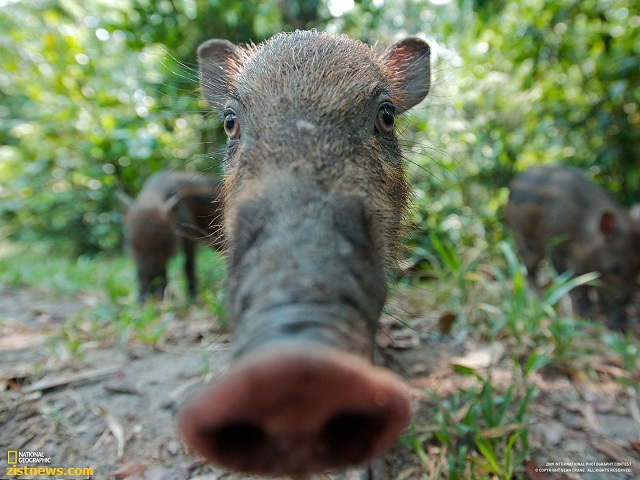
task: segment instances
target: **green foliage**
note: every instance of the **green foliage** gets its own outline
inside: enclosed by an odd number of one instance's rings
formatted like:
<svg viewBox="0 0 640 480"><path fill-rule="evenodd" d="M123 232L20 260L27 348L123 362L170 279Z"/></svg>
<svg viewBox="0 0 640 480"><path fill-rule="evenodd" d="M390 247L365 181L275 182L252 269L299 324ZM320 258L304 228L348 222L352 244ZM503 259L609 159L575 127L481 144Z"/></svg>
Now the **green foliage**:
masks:
<svg viewBox="0 0 640 480"><path fill-rule="evenodd" d="M485 378L473 370L465 367L454 365L454 370L460 374L475 377L482 387L460 390L447 399L433 394L434 416L438 428L434 433L435 437L443 447L448 472L441 472L445 478L480 478L487 474L495 475L501 479L510 479L530 452L527 440L527 408L534 394L533 388L527 386L521 395L516 395L516 388L512 385L502 392L493 385L490 378ZM470 471L469 458L479 467Z"/></svg>
<svg viewBox="0 0 640 480"><path fill-rule="evenodd" d="M453 338L463 334L501 345L509 352L511 383L506 386L492 382L492 366L481 370L454 364L452 368L457 376L468 376L476 379L476 384L443 397L430 392L433 415L429 418L428 427L415 423L403 440L404 445L415 453L424 470L432 473L422 478L519 478L524 460L531 452L528 442L529 408L536 394L532 377L546 367L582 371L587 370L593 355L615 352L624 368L619 380L633 388L638 388L629 380L638 367L638 341L631 336L607 331L596 322L577 319L563 313L559 302L574 288L594 280L598 275L590 274L572 278L568 275L552 276L550 283L539 291L533 290L526 280L526 270L516 256L510 243L505 241L497 245L502 257L492 257L491 273L478 271L484 264L465 261L449 242L430 234L431 250L429 257L435 279L429 287L429 292L435 295L434 305L450 310L458 306ZM505 365L503 361L498 368L503 375ZM466 316L459 312L474 312Z"/></svg>
<svg viewBox="0 0 640 480"><path fill-rule="evenodd" d="M621 358L623 367L630 375L627 377L620 377L619 380L636 390L640 389L638 383L633 378L640 369L640 342L630 334L621 335L620 333L610 332L604 336L604 343Z"/></svg>
<svg viewBox="0 0 640 480"><path fill-rule="evenodd" d="M580 346L579 338L584 336L590 322L574 318L561 312L558 303L577 287L587 284L598 278L598 274L590 273L572 278L569 271L553 277L548 285L539 291L526 281L526 269L518 260L509 243L503 241L500 246L507 264L506 273L494 267L494 274L502 290L500 309L488 334L490 339L505 337L516 343L513 350L514 356L524 358L522 369L525 376L550 363L569 361L587 353Z"/></svg>
<svg viewBox="0 0 640 480"><path fill-rule="evenodd" d="M415 422L412 422L407 432L402 436L401 441L405 446L417 454L420 464L424 466L428 465L428 459L423 446L428 439L428 435L418 433Z"/></svg>
<svg viewBox="0 0 640 480"><path fill-rule="evenodd" d="M111 301L118 301L130 294L135 281L134 267L129 259L102 255L95 257L82 256L70 258L54 246L40 243L34 243L27 245L3 242L0 245L0 283L21 286L30 286L40 288L58 295L72 295L93 288L105 288Z"/></svg>
<svg viewBox="0 0 640 480"><path fill-rule="evenodd" d="M479 261L478 256L480 252L470 249L457 248L449 241L443 241L434 233L422 237L422 243L413 250L411 254L414 259L427 259L429 263L417 263L419 271L427 269L431 277L435 280L430 287L438 297L440 307L445 308L460 318L465 318L470 306L474 303L477 290L477 283L480 278L477 273ZM466 258L472 255L476 258Z"/></svg>
<svg viewBox="0 0 640 480"><path fill-rule="evenodd" d="M17 2L0 9L0 157L0 237L29 242L44 240L78 254L112 250L121 244L121 214L114 196L117 188L135 193L150 174L162 168L194 170L216 170L219 163L215 151L222 146L220 134L210 131L212 122L198 112L207 108L199 99L194 62L197 44L214 34L238 41L258 40L282 28L282 20L274 2L236 2L230 8L228 2L210 1L170 2L133 2L125 0L113 3L40 0L35 2Z"/></svg>
<svg viewBox="0 0 640 480"><path fill-rule="evenodd" d="M502 242L500 246L507 261L507 276L497 268L493 271L503 289L502 316L495 322L490 335L493 337L505 327L509 333L520 345L527 345L539 343L539 336L543 333L542 325L543 319L556 316L554 306L572 290L577 287L595 280L599 275L595 273L589 273L576 277L572 277L569 271L554 277L550 284L538 295L531 290L526 280L526 269L517 259L513 251L508 243ZM567 321L561 323L566 326Z"/></svg>
<svg viewBox="0 0 640 480"><path fill-rule="evenodd" d="M504 235L500 212L507 198L506 185L515 172L537 164L556 163L580 166L624 204L638 200L640 144L639 113L640 71L638 64L640 18L633 2L560 1L535 0L530 2L452 2L427 6L421 2L397 3L387 11L391 20L400 19L401 27L409 33L423 33L431 40L434 72L430 97L425 107L410 114L405 134L411 182L416 195L410 221L417 232L432 232L449 238L458 246L474 245L481 250L496 253L495 248ZM426 234L412 235L410 247L425 245Z"/></svg>
<svg viewBox="0 0 640 480"><path fill-rule="evenodd" d="M444 234L456 243L491 249L503 235L499 211L506 198L505 186L513 171L538 163L564 162L583 167L627 204L636 199L640 173L637 163L640 143L638 16L631 1L603 2L592 1L470 2L384 2L362 0L338 19L331 16L327 3L316 0L286 0L223 2L218 0L89 2L41 0L32 2L8 2L0 11L0 200L1 236L23 241L46 240L80 254L119 248L121 215L113 194L119 188L134 194L149 175L160 168L217 170L222 139L212 120L199 113L207 108L198 98L194 51L200 42L213 36L244 42L260 40L279 30L315 26L345 32L369 42L390 43L401 32L426 35L432 45L433 75L431 101L408 116L409 129L403 129L416 202L410 219L417 231ZM414 235L411 246L423 244L424 235Z"/></svg>

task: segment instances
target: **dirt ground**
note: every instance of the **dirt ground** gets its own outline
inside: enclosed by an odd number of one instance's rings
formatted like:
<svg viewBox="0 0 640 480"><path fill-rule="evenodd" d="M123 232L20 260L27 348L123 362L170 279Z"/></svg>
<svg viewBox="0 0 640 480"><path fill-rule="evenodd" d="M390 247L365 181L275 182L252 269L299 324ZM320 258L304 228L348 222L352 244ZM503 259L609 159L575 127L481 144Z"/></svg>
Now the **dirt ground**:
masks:
<svg viewBox="0 0 640 480"><path fill-rule="evenodd" d="M65 324L95 306L95 298L84 296L57 298L37 290L0 286L0 474L0 478L18 478L7 473L7 450L43 452L54 467L92 467L95 479L202 480L243 478L201 463L182 443L176 431L176 415L187 394L220 375L226 369L229 335L216 331L206 314L195 309L185 318L172 322L161 343L153 347L141 343L122 347L115 344L87 342L80 347L81 356L68 354L58 348L63 341ZM604 478L622 480L640 477L640 406L637 393L615 380L622 370L613 357L594 359L597 375L588 377L556 370L544 371L534 377L539 393L530 409L533 419L528 436L533 453L517 478L594 480ZM424 392L432 391L445 398L469 382L469 377L454 376L450 362L480 366L489 359L494 380L510 383L509 354L497 345L478 345L461 335L451 337L420 333L436 329L433 325L412 331L386 317L387 341L382 339L381 357L413 386L416 415L421 415L427 425L431 400ZM422 478L416 453L400 443L374 465L380 478L399 480ZM550 462L618 462L633 473L540 473L533 470ZM328 476L332 479L363 479L367 477L360 469ZM427 448L427 455L437 455L437 444ZM19 478L49 478L53 477L24 476Z"/></svg>

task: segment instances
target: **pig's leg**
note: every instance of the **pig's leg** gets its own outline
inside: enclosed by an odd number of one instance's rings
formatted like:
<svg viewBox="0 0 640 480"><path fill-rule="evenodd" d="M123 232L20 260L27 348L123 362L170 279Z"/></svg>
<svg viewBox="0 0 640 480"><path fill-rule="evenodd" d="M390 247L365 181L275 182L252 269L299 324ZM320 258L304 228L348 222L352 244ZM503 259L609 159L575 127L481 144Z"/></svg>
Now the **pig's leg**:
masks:
<svg viewBox="0 0 640 480"><path fill-rule="evenodd" d="M196 242L189 238L183 238L183 247L185 256L184 263L185 261L184 267L187 280L187 293L190 299L195 299L197 290L197 283L195 267Z"/></svg>

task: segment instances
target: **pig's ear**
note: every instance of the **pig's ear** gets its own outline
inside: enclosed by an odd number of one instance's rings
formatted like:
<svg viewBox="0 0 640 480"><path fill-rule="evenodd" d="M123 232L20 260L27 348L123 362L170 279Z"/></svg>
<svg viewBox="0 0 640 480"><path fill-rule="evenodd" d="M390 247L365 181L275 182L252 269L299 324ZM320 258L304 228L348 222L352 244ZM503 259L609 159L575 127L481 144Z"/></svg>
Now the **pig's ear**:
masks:
<svg viewBox="0 0 640 480"><path fill-rule="evenodd" d="M116 195L119 201L122 211L126 214L129 210L134 201L130 196L125 193L121 191L116 191Z"/></svg>
<svg viewBox="0 0 640 480"><path fill-rule="evenodd" d="M419 38L411 37L402 40L389 47L385 54L386 63L392 74L393 91L392 96L398 113L404 112L417 104L427 96L430 86L430 49L428 44Z"/></svg>
<svg viewBox="0 0 640 480"><path fill-rule="evenodd" d="M183 196L177 193L176 193L166 199L163 204L163 209L168 212L173 212L177 207L180 203L180 202L183 198Z"/></svg>
<svg viewBox="0 0 640 480"><path fill-rule="evenodd" d="M601 232L606 235L610 234L615 231L617 219L616 215L612 212L607 211L602 213L602 215L600 219L600 223L599 227Z"/></svg>
<svg viewBox="0 0 640 480"><path fill-rule="evenodd" d="M199 66L199 78L202 92L205 98L213 109L218 110L224 108L224 104L231 88L231 71L232 65L239 59L241 48L226 40L220 39L212 39L201 44L197 51Z"/></svg>

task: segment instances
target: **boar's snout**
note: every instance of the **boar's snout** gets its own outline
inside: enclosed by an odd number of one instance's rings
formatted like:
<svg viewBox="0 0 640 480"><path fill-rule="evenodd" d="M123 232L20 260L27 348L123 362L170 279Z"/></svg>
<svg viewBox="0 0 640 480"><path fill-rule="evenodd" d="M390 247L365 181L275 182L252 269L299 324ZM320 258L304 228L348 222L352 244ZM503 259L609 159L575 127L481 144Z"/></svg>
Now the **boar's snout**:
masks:
<svg viewBox="0 0 640 480"><path fill-rule="evenodd" d="M182 413L180 422L183 436L199 453L209 460L226 467L251 473L276 475L320 471L361 463L380 453L394 441L410 419L409 391L395 375L351 354L327 348L303 346L295 348L271 349L249 355L236 363L222 380L189 404Z"/></svg>
<svg viewBox="0 0 640 480"><path fill-rule="evenodd" d="M275 183L272 189L263 183L261 193L240 197L240 201L230 203L227 218L234 232L253 232L249 235L239 234L229 250L229 317L234 320L233 362L228 374L185 408L180 424L184 437L193 448L209 460L232 469L261 474L285 474L321 471L364 462L389 447L409 421L410 404L407 389L396 375L371 364L373 338L387 289L383 261L373 237L376 227L363 200L356 195L327 195L312 185L298 182Z"/></svg>
<svg viewBox="0 0 640 480"><path fill-rule="evenodd" d="M327 196L321 191L300 182L279 183L246 201L230 204L227 220L235 233L236 241L229 246L228 314L234 321L234 356L272 343L309 341L340 348L370 358L376 324L385 300L387 288L383 262L379 249L373 240L375 227L365 208L364 201L355 195Z"/></svg>

